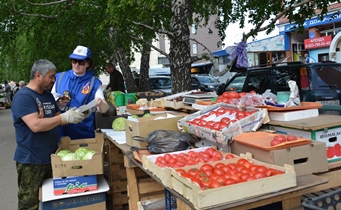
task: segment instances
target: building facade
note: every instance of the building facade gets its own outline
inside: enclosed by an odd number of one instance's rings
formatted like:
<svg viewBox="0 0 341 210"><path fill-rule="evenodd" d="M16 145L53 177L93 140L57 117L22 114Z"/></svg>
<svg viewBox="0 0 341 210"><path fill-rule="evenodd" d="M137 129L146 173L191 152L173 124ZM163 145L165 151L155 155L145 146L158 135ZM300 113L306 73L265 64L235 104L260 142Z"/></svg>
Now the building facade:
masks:
<svg viewBox="0 0 341 210"><path fill-rule="evenodd" d="M208 52L204 47L204 46L211 52L222 49L218 44L221 40L219 36L218 31L214 26L215 18L211 18L208 23L207 27L197 27L193 24L190 30L191 34L190 36L192 40L193 38L202 44L199 44L191 40L190 42L191 50L191 55L193 56ZM169 67L170 65L169 61L164 55L153 49L152 50L150 56L150 68L156 68ZM170 43L166 36L159 35L157 42L153 42L153 45L164 52L169 53ZM131 63L130 68L138 71L140 67L141 53L135 51L135 62ZM209 27L212 33L209 33ZM202 61L197 63L206 62L206 61Z"/></svg>

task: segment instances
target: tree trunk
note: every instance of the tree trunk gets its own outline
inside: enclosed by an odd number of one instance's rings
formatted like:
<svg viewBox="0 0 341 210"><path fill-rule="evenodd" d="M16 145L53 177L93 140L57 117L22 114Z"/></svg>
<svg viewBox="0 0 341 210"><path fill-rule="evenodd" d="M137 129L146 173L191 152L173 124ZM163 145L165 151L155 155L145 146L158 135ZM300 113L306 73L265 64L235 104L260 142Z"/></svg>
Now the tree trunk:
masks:
<svg viewBox="0 0 341 210"><path fill-rule="evenodd" d="M149 65L151 48L150 46L144 45L144 46L141 52L141 58L140 71L139 82L139 86L138 88L139 92L149 91L148 81L149 75L149 70L150 66ZM150 45L152 43L151 39L150 41Z"/></svg>
<svg viewBox="0 0 341 210"><path fill-rule="evenodd" d="M124 79L126 84L126 88L128 93L132 93L137 92L137 89L133 75L129 66L129 64L125 56L124 50L122 48L118 47L117 46L116 53L117 57L119 61L119 65L121 69L122 73Z"/></svg>
<svg viewBox="0 0 341 210"><path fill-rule="evenodd" d="M191 78L190 74L191 62L191 48L189 39L190 35L189 20L190 11L188 10L190 7L188 0L173 0L172 4L172 8L171 23L173 36L169 36L170 42L170 50L169 57L173 59L170 61L170 65L172 82L172 93L174 94L190 90L191 86Z"/></svg>

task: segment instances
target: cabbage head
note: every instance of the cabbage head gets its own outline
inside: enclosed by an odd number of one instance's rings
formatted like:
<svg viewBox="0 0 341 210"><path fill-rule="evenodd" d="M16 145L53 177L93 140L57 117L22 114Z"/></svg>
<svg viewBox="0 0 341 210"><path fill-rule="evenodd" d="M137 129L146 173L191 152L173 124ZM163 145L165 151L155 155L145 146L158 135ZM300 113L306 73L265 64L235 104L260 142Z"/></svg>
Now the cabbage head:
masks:
<svg viewBox="0 0 341 210"><path fill-rule="evenodd" d="M88 148L84 147L79 147L75 152L76 155L79 160L83 159L83 156L90 150Z"/></svg>
<svg viewBox="0 0 341 210"><path fill-rule="evenodd" d="M93 155L97 153L96 152L92 150L90 150L83 156L82 160L88 160L92 159Z"/></svg>
<svg viewBox="0 0 341 210"><path fill-rule="evenodd" d="M112 127L114 131L125 131L125 128L126 118L122 117L119 117L115 119L112 123Z"/></svg>
<svg viewBox="0 0 341 210"><path fill-rule="evenodd" d="M56 155L61 156L59 157L63 157L67 154L72 152L69 150L63 150L59 151Z"/></svg>
<svg viewBox="0 0 341 210"><path fill-rule="evenodd" d="M69 153L65 155L61 158L62 160L63 161L67 161L78 160L76 154L74 153Z"/></svg>

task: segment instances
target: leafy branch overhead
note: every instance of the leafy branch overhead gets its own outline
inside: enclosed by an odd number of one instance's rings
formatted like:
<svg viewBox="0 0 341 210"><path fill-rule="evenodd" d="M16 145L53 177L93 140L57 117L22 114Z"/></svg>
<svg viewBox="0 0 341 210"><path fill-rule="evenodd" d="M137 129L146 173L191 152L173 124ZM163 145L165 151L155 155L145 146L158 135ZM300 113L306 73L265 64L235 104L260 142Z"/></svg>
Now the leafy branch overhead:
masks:
<svg viewBox="0 0 341 210"><path fill-rule="evenodd" d="M302 31L305 18L309 18L315 15L316 10L321 17L328 12L328 6L339 1L315 0L288 0L284 1L272 0L265 1L261 0L170 0L99 0L95 1L89 0L34 0L0 0L0 6L3 10L0 14L0 47L1 51L0 70L0 77L9 80L29 79L27 72L34 61L40 58L47 58L55 63L60 72L71 68L68 56L77 45L86 45L92 50L96 73L104 72L103 65L109 61L113 61L120 66L128 87L128 91L135 91L134 81L129 66L133 60L135 51L147 53L143 56L149 56L148 48L156 51L170 60L172 79L173 93L181 92L190 89L190 67L193 62L203 59L211 60L217 70L216 59L201 41L191 38L190 28L194 24L197 28L206 27L207 31L201 32L213 35L214 27L218 29L218 35L221 39L217 43L217 50L221 48L222 41L234 32L225 30L231 23L237 23L242 29L247 22L254 26L250 31L245 31L241 41L247 41L261 31L269 33L276 28L277 21L281 18L286 18L292 23L298 23L298 31ZM170 42L170 50L165 52L157 45L151 43L158 41L162 35ZM206 51L202 55L191 56L191 43L196 43ZM143 66L149 65L144 57ZM147 72L149 67L140 67Z"/></svg>

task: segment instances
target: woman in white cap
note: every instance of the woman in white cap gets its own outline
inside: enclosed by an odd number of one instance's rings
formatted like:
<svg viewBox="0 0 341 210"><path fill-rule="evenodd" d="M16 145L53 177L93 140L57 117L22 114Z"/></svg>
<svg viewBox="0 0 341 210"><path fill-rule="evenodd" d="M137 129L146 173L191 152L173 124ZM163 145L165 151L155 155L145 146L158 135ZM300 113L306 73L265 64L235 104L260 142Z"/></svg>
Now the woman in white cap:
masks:
<svg viewBox="0 0 341 210"><path fill-rule="evenodd" d="M51 91L54 95L58 105L62 111L66 111L71 108L75 107L78 108L89 103L90 102L95 99L97 110L104 114L107 111L109 107L104 97L101 87L102 83L95 75L93 70L89 68L92 66L91 53L89 48L82 46L77 46L73 53L69 56L71 60L72 69L67 71L56 74L56 81ZM88 117L78 124L70 124L59 128L59 133L60 137L64 136L68 136L72 139L76 139L91 138L95 137L95 115L91 110Z"/></svg>

